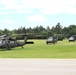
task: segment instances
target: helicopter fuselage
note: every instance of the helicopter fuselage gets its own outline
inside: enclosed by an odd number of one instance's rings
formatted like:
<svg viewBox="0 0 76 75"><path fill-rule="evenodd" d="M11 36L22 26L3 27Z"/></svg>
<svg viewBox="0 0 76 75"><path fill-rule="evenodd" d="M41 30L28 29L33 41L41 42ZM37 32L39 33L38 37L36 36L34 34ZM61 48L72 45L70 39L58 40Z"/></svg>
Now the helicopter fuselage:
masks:
<svg viewBox="0 0 76 75"><path fill-rule="evenodd" d="M17 41L16 39L10 38L4 38L4 36L1 40L0 38L0 48L4 49L5 48L9 50L12 48L19 47L20 45L23 49L25 47L22 47L26 44L34 44L34 42L27 42L27 34L24 39L24 42Z"/></svg>
<svg viewBox="0 0 76 75"><path fill-rule="evenodd" d="M4 40L0 40L0 48L4 49L2 48L10 49L16 47L17 47L17 42L16 41Z"/></svg>

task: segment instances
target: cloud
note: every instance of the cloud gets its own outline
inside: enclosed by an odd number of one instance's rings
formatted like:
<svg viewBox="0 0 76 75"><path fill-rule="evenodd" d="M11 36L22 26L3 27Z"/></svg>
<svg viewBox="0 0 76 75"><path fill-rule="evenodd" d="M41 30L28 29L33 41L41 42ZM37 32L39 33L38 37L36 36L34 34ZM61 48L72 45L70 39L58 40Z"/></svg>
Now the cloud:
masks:
<svg viewBox="0 0 76 75"><path fill-rule="evenodd" d="M34 12L28 9L26 3L27 5L27 1L25 4L23 0L1 0L0 3L0 10L5 11L3 10L7 11L10 10L14 11L15 14L16 12L24 14L25 13L32 13Z"/></svg>
<svg viewBox="0 0 76 75"><path fill-rule="evenodd" d="M0 6L0 10L15 10L19 12L20 13L28 13L33 12L33 9L37 9L43 13L44 14L52 14L61 13L65 13L76 14L76 0L1 0L0 2L1 8ZM32 9L30 11L27 9Z"/></svg>
<svg viewBox="0 0 76 75"><path fill-rule="evenodd" d="M15 0L1 0L0 3L3 7L2 7L2 10L19 9L20 7L18 6L17 2L15 2ZM16 1L18 1L16 0Z"/></svg>
<svg viewBox="0 0 76 75"><path fill-rule="evenodd" d="M1 15L11 14L9 12L0 12Z"/></svg>
<svg viewBox="0 0 76 75"><path fill-rule="evenodd" d="M48 20L43 16L39 14L35 14L37 15L30 16L26 19L30 22L44 22Z"/></svg>
<svg viewBox="0 0 76 75"><path fill-rule="evenodd" d="M4 23L8 23L8 24L12 23L16 22L15 21L7 19L3 20Z"/></svg>
<svg viewBox="0 0 76 75"><path fill-rule="evenodd" d="M63 13L76 14L76 6L75 8L76 4L76 0L56 0L58 1L54 0L51 2L51 0L48 2L50 3L46 3L47 7L44 9L42 9L42 12L45 14L52 14Z"/></svg>
<svg viewBox="0 0 76 75"><path fill-rule="evenodd" d="M23 14L27 13L32 14L33 12L34 11L26 10L19 10L16 12Z"/></svg>

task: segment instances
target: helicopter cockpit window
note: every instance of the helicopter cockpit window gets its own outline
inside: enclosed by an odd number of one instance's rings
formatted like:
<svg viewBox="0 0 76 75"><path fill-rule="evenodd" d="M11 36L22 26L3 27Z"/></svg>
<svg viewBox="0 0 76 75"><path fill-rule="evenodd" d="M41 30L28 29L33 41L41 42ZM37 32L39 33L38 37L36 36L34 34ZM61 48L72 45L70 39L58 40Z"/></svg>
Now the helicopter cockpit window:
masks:
<svg viewBox="0 0 76 75"><path fill-rule="evenodd" d="M10 41L10 43L14 43L14 41Z"/></svg>
<svg viewBox="0 0 76 75"><path fill-rule="evenodd" d="M0 44L2 44L2 40L0 40Z"/></svg>

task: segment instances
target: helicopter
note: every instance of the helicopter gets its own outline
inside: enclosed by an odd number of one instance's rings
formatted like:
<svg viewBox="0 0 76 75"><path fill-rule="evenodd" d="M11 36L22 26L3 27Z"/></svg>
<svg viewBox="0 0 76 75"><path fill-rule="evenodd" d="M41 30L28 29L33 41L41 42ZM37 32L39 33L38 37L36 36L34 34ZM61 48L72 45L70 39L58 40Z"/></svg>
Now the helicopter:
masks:
<svg viewBox="0 0 76 75"><path fill-rule="evenodd" d="M9 49L17 47L22 46L20 47L25 48L23 46L26 44L34 44L34 42L32 41L27 42L27 38L28 36L29 35L25 34L25 37L23 42L18 41L16 38L11 38L7 36L9 35L5 34L1 36L0 37L0 49L4 49L11 50Z"/></svg>
<svg viewBox="0 0 76 75"><path fill-rule="evenodd" d="M52 43L54 44L57 43L58 39L56 36L49 36L49 38L47 38L46 42L47 44Z"/></svg>

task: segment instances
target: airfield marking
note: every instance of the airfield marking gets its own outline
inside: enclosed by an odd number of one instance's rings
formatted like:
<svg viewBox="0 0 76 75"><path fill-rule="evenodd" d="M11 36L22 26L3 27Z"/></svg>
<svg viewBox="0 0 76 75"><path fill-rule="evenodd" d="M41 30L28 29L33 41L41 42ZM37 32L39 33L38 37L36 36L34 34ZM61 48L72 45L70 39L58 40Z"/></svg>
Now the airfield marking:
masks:
<svg viewBox="0 0 76 75"><path fill-rule="evenodd" d="M0 59L0 75L76 75L76 59Z"/></svg>

